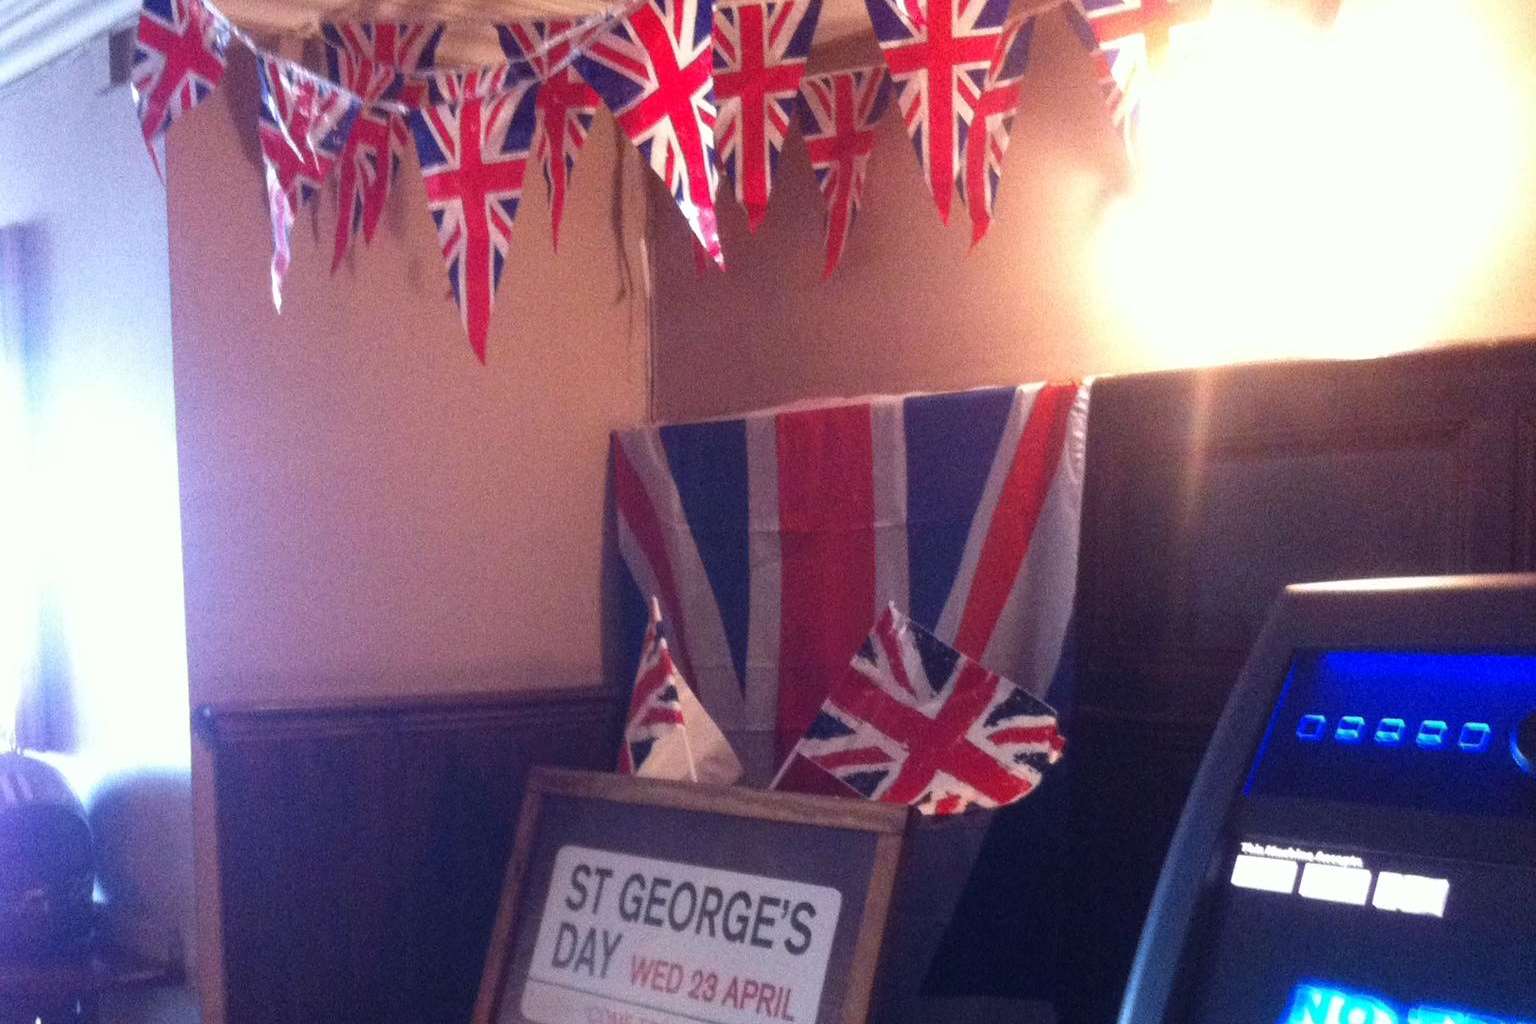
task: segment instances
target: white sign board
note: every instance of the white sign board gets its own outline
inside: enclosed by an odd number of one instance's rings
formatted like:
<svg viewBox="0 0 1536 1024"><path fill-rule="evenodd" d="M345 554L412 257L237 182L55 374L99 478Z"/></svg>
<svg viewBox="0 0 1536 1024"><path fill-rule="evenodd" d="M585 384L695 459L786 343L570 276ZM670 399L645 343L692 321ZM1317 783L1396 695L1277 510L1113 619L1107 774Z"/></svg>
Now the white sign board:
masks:
<svg viewBox="0 0 1536 1024"><path fill-rule="evenodd" d="M842 899L838 890L823 886L568 845L558 849L520 1008L523 1018L542 1024L815 1024ZM505 1005L502 1020L514 1019Z"/></svg>

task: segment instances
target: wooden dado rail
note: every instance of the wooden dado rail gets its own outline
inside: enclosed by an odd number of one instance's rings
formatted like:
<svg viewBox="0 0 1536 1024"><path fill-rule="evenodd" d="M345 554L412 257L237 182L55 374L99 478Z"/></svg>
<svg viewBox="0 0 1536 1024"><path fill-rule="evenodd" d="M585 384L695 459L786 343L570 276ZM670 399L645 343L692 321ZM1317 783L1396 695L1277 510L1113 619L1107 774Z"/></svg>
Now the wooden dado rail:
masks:
<svg viewBox="0 0 1536 1024"><path fill-rule="evenodd" d="M462 1024L470 1017L526 774L535 763L600 769L612 766L621 720L620 697L610 690L592 688L326 704L203 707L196 713L198 732L213 752L228 1024Z"/></svg>

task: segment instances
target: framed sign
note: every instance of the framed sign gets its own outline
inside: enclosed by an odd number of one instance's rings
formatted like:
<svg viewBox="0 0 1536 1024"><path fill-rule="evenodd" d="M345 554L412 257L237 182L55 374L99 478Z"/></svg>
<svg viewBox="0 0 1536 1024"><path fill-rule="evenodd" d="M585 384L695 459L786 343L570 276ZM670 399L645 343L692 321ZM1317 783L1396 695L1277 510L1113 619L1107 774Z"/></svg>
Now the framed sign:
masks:
<svg viewBox="0 0 1536 1024"><path fill-rule="evenodd" d="M530 777L475 1010L474 1024L865 1024L909 812L901 806L552 769L536 769Z"/></svg>

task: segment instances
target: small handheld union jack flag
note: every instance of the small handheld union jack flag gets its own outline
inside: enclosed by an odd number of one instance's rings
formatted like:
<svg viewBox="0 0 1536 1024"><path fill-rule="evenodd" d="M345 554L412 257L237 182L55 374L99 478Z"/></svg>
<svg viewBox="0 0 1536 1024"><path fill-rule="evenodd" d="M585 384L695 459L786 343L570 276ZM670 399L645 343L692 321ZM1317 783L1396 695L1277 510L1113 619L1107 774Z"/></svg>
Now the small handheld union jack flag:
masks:
<svg viewBox="0 0 1536 1024"><path fill-rule="evenodd" d="M166 132L173 122L205 100L222 81L231 33L229 24L208 10L200 0L144 0L138 27L131 78L144 138L158 174L161 170L154 148L155 140Z"/></svg>
<svg viewBox="0 0 1536 1024"><path fill-rule="evenodd" d="M964 151L965 159L961 198L969 210L972 222L972 245L978 244L989 228L1001 178L1002 163L1010 141L1012 123L1022 94L1022 77L1027 67L1036 15L1027 14L1010 18L1004 29L998 54L984 90L976 103L974 119L966 135Z"/></svg>
<svg viewBox="0 0 1536 1024"><path fill-rule="evenodd" d="M409 95L403 69L427 69L434 65L436 49L445 30L443 24L379 23L322 23L328 77L365 101L346 146L338 160L337 190L338 216L333 247L332 274L336 271L359 233L371 245L398 171L408 132L403 114L375 104L382 100L419 103L420 95Z"/></svg>
<svg viewBox="0 0 1536 1024"><path fill-rule="evenodd" d="M946 225L962 168L966 134L998 52L1001 33L1010 5L1009 0L925 0L925 24L917 29L885 0L866 0L866 7L897 91L897 102L940 215Z"/></svg>
<svg viewBox="0 0 1536 1024"><path fill-rule="evenodd" d="M596 92L580 76L573 65L577 45L586 42L577 23L563 19L498 25L498 34L506 57L527 62L540 79L536 101L537 123L533 156L539 162L546 184L554 249L558 249L564 205L575 162L590 133L600 100Z"/></svg>
<svg viewBox="0 0 1536 1024"><path fill-rule="evenodd" d="M666 184L700 244L715 263L724 266L713 203L718 178L714 159L715 102L711 61L712 0L649 0L616 20L576 56L576 68L614 114L622 131L640 150L650 167Z"/></svg>
<svg viewBox="0 0 1536 1024"><path fill-rule="evenodd" d="M785 0L716 7L713 26L715 88L719 109L714 133L718 159L732 182L736 198L747 210L749 229L755 231L765 217L777 163L784 145L820 12L821 0Z"/></svg>
<svg viewBox="0 0 1536 1024"><path fill-rule="evenodd" d="M824 277L832 275L838 264L861 200L870 155L875 143L875 128L889 103L891 93L890 80L883 65L833 74L807 77L801 84L798 108L800 127L818 183L826 203L825 239L826 253Z"/></svg>
<svg viewBox="0 0 1536 1024"><path fill-rule="evenodd" d="M808 731L792 751L774 786L779 789L788 778L809 779L806 763L867 799L913 805L926 814L955 814L970 807L995 808L1022 799L1038 786L1046 769L1059 760L1065 747L1054 710L1005 678L992 673L909 620L889 606L841 678L833 687Z"/></svg>
<svg viewBox="0 0 1536 1024"><path fill-rule="evenodd" d="M520 201L536 120L534 104L538 82L531 77L511 78L484 99L487 88L478 71L444 80L449 91L445 101L412 112L410 124L416 143L428 199L461 320L478 360L485 362L489 323L496 291L507 257L511 231Z"/></svg>
<svg viewBox="0 0 1536 1024"><path fill-rule="evenodd" d="M271 270L274 304L280 311L282 286L291 260L290 234L298 212L318 193L344 148L362 103L355 97L287 61L268 56L258 62L262 101L258 135L264 161L274 246Z"/></svg>

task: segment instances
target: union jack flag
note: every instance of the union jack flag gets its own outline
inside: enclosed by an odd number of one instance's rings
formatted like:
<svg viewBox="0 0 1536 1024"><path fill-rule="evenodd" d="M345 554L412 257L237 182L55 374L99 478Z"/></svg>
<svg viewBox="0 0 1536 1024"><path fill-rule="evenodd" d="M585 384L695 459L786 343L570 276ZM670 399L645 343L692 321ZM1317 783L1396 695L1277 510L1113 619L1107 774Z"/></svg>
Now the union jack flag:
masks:
<svg viewBox="0 0 1536 1024"><path fill-rule="evenodd" d="M972 222L972 245L978 244L989 228L1001 178L1002 163L1010 141L1012 123L1021 97L1023 75L1027 67L1036 18L1033 14L1010 18L1003 32L998 54L984 90L976 103L974 119L966 135L962 201L969 209Z"/></svg>
<svg viewBox="0 0 1536 1024"><path fill-rule="evenodd" d="M337 182L338 213L331 270L334 274L359 233L371 245L399 167L408 132L403 114L376 104L383 99L414 105L421 103L420 87L406 79L403 69L419 70L432 67L445 26L385 22L377 23L322 23L328 77L365 101L339 163Z"/></svg>
<svg viewBox="0 0 1536 1024"><path fill-rule="evenodd" d="M229 24L206 8L200 0L144 0L138 27L131 77L142 133L158 173L160 169L153 142L178 118L206 99L221 82L226 66L226 54L231 34Z"/></svg>
<svg viewBox="0 0 1536 1024"><path fill-rule="evenodd" d="M581 31L577 23L565 20L523 22L497 26L504 53L511 59L525 61L541 79L536 100L537 122L533 157L538 161L546 183L554 247L557 251L566 196L576 159L589 136L600 99L572 66Z"/></svg>
<svg viewBox="0 0 1536 1024"><path fill-rule="evenodd" d="M711 64L712 0L650 0L615 21L575 57L576 68L610 108L627 137L639 148L651 168L666 184L695 235L713 261L724 266L713 205L717 179L713 150L716 113Z"/></svg>
<svg viewBox="0 0 1536 1024"><path fill-rule="evenodd" d="M460 317L478 360L485 362L489 322L521 194L536 121L534 106L537 84L534 78L497 76L505 81L485 98L488 87L479 71L446 78L445 102L431 104L413 112L410 120L427 194Z"/></svg>
<svg viewBox="0 0 1536 1024"><path fill-rule="evenodd" d="M1065 745L1054 710L1019 687L948 646L889 606L829 695L789 758L806 760L867 799L916 806L922 813L948 815L973 807L996 808L1020 800L1038 786L1045 770L1060 759Z"/></svg>
<svg viewBox="0 0 1536 1024"><path fill-rule="evenodd" d="M1211 0L1072 0L1067 9L1072 25L1085 47L1094 51L1096 74L1115 128L1121 132L1129 152L1134 153L1143 96L1152 65L1167 47L1175 29L1203 18L1208 12Z"/></svg>
<svg viewBox="0 0 1536 1024"><path fill-rule="evenodd" d="M718 159L733 183L735 196L748 212L749 228L755 231L766 215L774 174L789 128L820 11L821 0L784 0L716 7L713 30L715 87L719 108L714 135Z"/></svg>
<svg viewBox="0 0 1536 1024"><path fill-rule="evenodd" d="M875 143L875 127L890 102L891 83L883 65L834 74L808 77L801 83L798 110L801 133L804 138L813 169L826 204L825 231L826 260L823 277L830 276L836 268L860 205L870 154Z"/></svg>
<svg viewBox="0 0 1536 1024"><path fill-rule="evenodd" d="M284 59L267 56L258 61L262 101L259 125L259 137L265 170L274 244L271 272L274 305L281 310L281 288L291 260L290 231L299 210L319 191L345 146L361 105L357 98Z"/></svg>
<svg viewBox="0 0 1536 1024"><path fill-rule="evenodd" d="M897 101L939 212L946 225L962 169L966 133L996 57L1001 33L1010 5L1009 0L926 0L924 26L916 29L884 0L866 0L866 6L897 90Z"/></svg>

